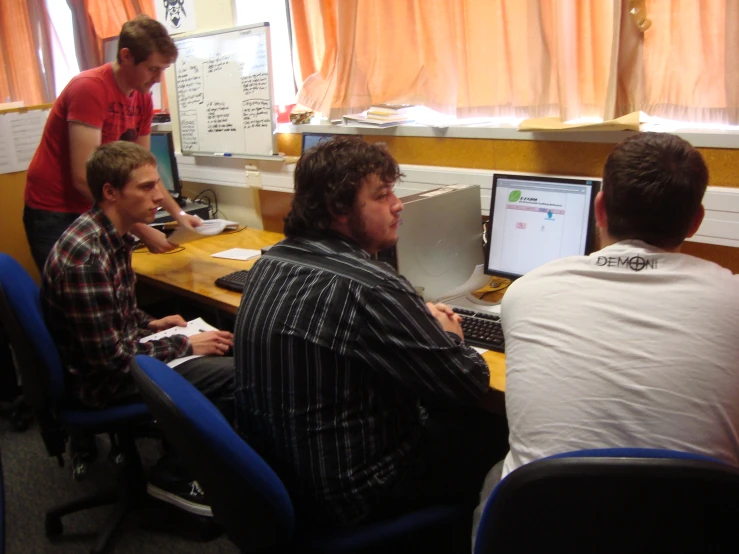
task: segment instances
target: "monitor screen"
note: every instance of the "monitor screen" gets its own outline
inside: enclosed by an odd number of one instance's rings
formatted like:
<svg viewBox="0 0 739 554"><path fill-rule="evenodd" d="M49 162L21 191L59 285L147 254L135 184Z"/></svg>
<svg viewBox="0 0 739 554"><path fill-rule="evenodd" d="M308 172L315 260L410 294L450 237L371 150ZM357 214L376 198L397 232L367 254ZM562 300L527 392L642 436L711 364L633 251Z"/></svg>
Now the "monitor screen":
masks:
<svg viewBox="0 0 739 554"><path fill-rule="evenodd" d="M571 178L534 175L495 174L493 179L485 265L485 274L516 278L550 261L572 255L586 255L594 249L595 233L593 202L600 187L600 180L589 178Z"/></svg>
<svg viewBox="0 0 739 554"><path fill-rule="evenodd" d="M179 196L181 189L174 149L172 134L171 132L151 132L151 151L157 159L157 167L163 186L174 196Z"/></svg>
<svg viewBox="0 0 739 554"><path fill-rule="evenodd" d="M302 133L301 154L309 149L314 147L320 143L327 141L336 135L325 133Z"/></svg>

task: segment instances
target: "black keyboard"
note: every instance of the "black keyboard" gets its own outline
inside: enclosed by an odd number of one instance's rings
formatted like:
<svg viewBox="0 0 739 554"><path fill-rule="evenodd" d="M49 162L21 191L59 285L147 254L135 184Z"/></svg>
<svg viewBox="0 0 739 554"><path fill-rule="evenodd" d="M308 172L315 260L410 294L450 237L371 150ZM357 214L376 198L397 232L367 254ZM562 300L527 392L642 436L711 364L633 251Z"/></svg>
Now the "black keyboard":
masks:
<svg viewBox="0 0 739 554"><path fill-rule="evenodd" d="M215 279L215 285L222 288L241 293L245 286L249 270L239 270Z"/></svg>
<svg viewBox="0 0 739 554"><path fill-rule="evenodd" d="M471 345L500 352L505 352L505 344L499 315L486 312L479 312L467 309L454 307L453 311L463 317L461 324L464 335L465 342Z"/></svg>

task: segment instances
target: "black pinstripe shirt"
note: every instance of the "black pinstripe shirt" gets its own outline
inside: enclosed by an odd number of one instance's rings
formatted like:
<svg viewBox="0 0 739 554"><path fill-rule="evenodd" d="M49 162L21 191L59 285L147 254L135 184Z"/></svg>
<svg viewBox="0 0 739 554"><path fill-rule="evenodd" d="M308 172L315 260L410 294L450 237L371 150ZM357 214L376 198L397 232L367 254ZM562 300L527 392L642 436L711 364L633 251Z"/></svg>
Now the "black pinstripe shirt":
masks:
<svg viewBox="0 0 739 554"><path fill-rule="evenodd" d="M455 335L444 331L406 280L398 276L390 266L375 261L355 243L339 234L328 232L321 236L284 240L279 246L310 260L316 253L340 272L346 267L365 276L364 282L327 271L263 257L250 272L236 321L237 424L240 432L284 480L298 511L309 512L313 521L334 524L350 524L366 515L375 499L396 481L416 452L424 428L419 405L421 396L439 397L467 404L477 402L489 388L489 373L485 361Z"/></svg>

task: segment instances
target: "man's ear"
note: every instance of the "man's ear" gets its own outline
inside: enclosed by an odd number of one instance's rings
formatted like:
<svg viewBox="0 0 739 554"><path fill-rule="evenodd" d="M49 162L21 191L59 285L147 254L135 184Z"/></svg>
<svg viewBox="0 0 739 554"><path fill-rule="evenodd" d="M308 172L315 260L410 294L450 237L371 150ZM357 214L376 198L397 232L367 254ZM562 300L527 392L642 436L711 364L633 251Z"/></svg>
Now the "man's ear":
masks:
<svg viewBox="0 0 739 554"><path fill-rule="evenodd" d="M705 210L703 205L701 204L692 222L687 234L686 238L689 238L695 235L701 225L705 215Z"/></svg>
<svg viewBox="0 0 739 554"><path fill-rule="evenodd" d="M604 194L602 190L598 192L594 201L595 212L596 226L602 229L607 229L607 216L605 206Z"/></svg>
<svg viewBox="0 0 739 554"><path fill-rule="evenodd" d="M106 182L103 186L102 191L102 200L113 203L117 201L119 191L113 187L110 183Z"/></svg>
<svg viewBox="0 0 739 554"><path fill-rule="evenodd" d="M129 48L125 47L119 50L119 55L121 62L121 64L125 64L134 65L134 58Z"/></svg>

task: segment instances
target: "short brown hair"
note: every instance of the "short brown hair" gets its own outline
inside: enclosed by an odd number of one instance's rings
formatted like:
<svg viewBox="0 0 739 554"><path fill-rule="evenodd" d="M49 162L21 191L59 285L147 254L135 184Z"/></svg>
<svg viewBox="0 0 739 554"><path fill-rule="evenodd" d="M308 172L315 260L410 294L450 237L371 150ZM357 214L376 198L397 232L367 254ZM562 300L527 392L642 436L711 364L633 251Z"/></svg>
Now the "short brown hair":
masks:
<svg viewBox="0 0 739 554"><path fill-rule="evenodd" d="M145 61L152 53L156 52L169 58L173 63L176 59L178 54L177 47L162 24L146 15L142 14L123 24L119 37L117 51L117 61L121 63L120 51L124 48L128 48L132 54L135 65Z"/></svg>
<svg viewBox="0 0 739 554"><path fill-rule="evenodd" d="M116 189L121 190L129 180L133 171L145 165L151 165L156 167L157 163L155 156L147 149L135 143L126 141L115 141L101 146L96 149L88 160L86 166L86 172L87 182L96 203L101 201L104 184L108 183Z"/></svg>
<svg viewBox="0 0 739 554"><path fill-rule="evenodd" d="M664 249L678 247L688 235L690 227L699 211L709 178L708 170L700 153L688 142L677 136L664 133L643 132L628 138L616 146L605 163L603 175L603 191L608 235L617 240L637 239Z"/></svg>
<svg viewBox="0 0 739 554"><path fill-rule="evenodd" d="M291 210L285 218L284 232L287 237L298 236L306 231L328 229L336 216L348 214L353 210L357 193L365 180L371 175L375 175L384 183L393 184L402 176L397 163L384 146L368 143L356 136L337 136L305 152L298 161L294 173L295 192Z"/></svg>

